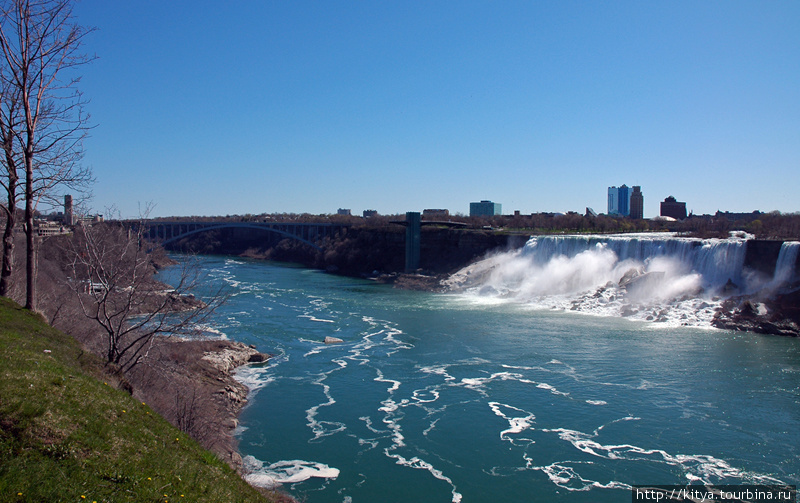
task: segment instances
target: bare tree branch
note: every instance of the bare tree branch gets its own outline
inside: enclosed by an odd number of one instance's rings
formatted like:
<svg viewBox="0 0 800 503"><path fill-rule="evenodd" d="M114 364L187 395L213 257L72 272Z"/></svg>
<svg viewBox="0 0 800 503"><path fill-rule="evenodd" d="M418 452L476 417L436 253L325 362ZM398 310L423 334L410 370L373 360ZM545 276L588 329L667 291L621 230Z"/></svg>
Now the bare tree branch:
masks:
<svg viewBox="0 0 800 503"><path fill-rule="evenodd" d="M35 310L37 301L35 286L36 260L34 214L39 201L56 198L55 188L60 186L79 191L93 181L90 171L81 165L83 154L83 142L89 130L89 117L84 111L85 100L77 88L80 78L72 71L95 58L81 53L83 39L92 31L75 23L72 13L72 0L0 0L0 36L2 92L4 119L8 119L0 135L6 154L9 177L12 170L8 162L9 155L17 164L24 188L27 259L26 277L27 285L26 308ZM15 183L9 178L7 189L9 195Z"/></svg>
<svg viewBox="0 0 800 503"><path fill-rule="evenodd" d="M144 239L145 225L129 227L116 222L109 222L88 227L83 225L76 228L71 253L72 286L84 315L102 327L106 340L106 360L126 371L140 363L156 335L186 335L196 333L199 326L205 323L225 298L221 289L209 291L202 301L194 299L192 292L198 292L203 285L203 278L193 261L185 260L181 263L175 286L169 290L151 277L154 269L149 251L154 246Z"/></svg>

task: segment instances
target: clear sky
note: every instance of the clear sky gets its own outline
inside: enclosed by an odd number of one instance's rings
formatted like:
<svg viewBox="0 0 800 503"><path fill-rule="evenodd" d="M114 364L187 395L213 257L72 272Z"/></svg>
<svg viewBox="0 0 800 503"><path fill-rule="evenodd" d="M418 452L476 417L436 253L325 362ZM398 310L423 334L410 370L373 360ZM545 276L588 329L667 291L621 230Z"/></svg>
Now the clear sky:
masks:
<svg viewBox="0 0 800 503"><path fill-rule="evenodd" d="M79 23L97 28L84 47L99 58L82 69L82 84L95 128L86 144L86 160L97 177L92 205L97 213L114 204L124 216L136 216L140 204L154 203L154 215L217 215L271 212L331 213L340 208L396 213L435 207L468 214L469 202L487 199L502 203L504 212L606 210L607 186L642 185L646 218L658 215L658 203L671 194L697 214L726 210L800 212L800 1L785 1L398 1L137 0L133 1L82 0L75 10Z"/></svg>

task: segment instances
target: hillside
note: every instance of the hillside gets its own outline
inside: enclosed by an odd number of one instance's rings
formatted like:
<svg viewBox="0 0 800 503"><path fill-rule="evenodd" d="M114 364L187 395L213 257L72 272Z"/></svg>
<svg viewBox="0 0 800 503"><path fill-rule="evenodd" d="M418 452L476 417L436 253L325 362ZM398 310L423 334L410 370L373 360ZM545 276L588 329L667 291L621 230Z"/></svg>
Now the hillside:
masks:
<svg viewBox="0 0 800 503"><path fill-rule="evenodd" d="M74 339L48 326L35 315L4 298L0 302L0 501L124 501L147 502L183 501L202 502L269 502L247 484L227 465L129 394L114 388L104 375L103 363L93 355L82 350Z"/></svg>

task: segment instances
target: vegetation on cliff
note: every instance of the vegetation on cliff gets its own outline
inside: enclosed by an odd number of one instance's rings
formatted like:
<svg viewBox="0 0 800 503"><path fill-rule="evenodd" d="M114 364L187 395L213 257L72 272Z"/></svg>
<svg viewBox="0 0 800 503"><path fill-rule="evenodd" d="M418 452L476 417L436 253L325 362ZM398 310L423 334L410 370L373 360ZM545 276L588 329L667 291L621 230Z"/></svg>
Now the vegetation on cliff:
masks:
<svg viewBox="0 0 800 503"><path fill-rule="evenodd" d="M227 465L132 396L111 386L102 361L81 349L74 339L48 326L36 315L5 299L0 299L0 460L0 501L178 501L237 502L264 501L263 497L245 482Z"/></svg>

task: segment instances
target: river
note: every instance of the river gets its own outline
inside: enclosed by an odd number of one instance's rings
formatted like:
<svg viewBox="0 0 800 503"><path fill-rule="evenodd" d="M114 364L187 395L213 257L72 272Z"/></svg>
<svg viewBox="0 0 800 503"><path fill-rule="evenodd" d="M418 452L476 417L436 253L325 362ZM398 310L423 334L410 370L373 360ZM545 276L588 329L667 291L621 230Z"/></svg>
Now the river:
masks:
<svg viewBox="0 0 800 503"><path fill-rule="evenodd" d="M282 485L285 491L310 502L354 502L629 501L632 485L703 483L707 484L800 483L800 346L795 339L545 309L538 305L483 296L402 291L374 283L281 264L214 256L198 258L211 280L227 284L232 297L216 314L209 332L250 344L274 356L267 365L242 368L237 376L252 389L237 436L254 485ZM326 336L341 338L341 344L323 344Z"/></svg>

